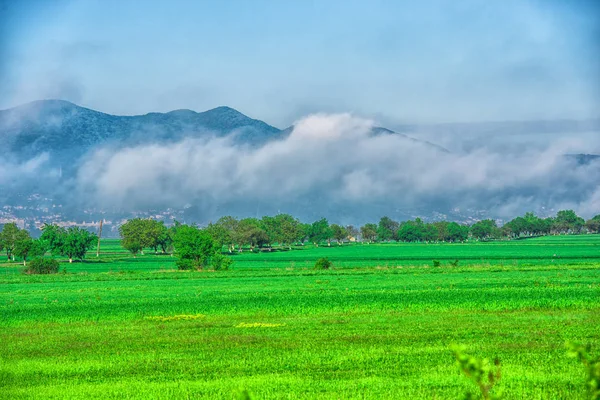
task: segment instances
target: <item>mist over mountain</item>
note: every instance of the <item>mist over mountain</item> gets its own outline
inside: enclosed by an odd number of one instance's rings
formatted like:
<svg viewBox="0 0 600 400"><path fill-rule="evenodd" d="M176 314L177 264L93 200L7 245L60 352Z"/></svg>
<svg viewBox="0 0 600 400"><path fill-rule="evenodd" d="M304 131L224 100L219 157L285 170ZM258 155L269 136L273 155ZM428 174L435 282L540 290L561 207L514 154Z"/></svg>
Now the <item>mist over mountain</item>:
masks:
<svg viewBox="0 0 600 400"><path fill-rule="evenodd" d="M0 165L0 196L4 202L18 203L23 197L37 193L59 201L67 214L91 208L120 215L143 210L185 209L191 221L206 222L227 214L242 216L272 214L284 211L308 220L324 216L346 223L360 223L386 215L401 219L418 216L443 218L453 213L475 217L482 214L503 217L530 210L541 211L564 207L574 208L584 216L600 211L600 157L600 120L573 120L401 126L401 133L379 126L373 121L348 114L312 114L281 130L228 107L219 107L203 112L183 110L134 116L116 116L81 107L62 100L43 100L0 111L0 133L7 156Z"/></svg>

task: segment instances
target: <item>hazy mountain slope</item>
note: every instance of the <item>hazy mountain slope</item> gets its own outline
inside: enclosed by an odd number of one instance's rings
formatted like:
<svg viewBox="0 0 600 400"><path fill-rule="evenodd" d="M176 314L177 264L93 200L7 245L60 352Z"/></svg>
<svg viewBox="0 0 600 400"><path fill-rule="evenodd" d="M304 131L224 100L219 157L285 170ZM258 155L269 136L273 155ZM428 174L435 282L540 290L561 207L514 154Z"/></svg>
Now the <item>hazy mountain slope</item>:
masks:
<svg viewBox="0 0 600 400"><path fill-rule="evenodd" d="M253 144L262 143L281 131L261 121L252 119L228 107L220 107L200 113L189 110L178 110L167 113L151 113L139 116L116 116L81 107L65 101L57 100L44 100L34 102L7 110L0 111L0 136L11 154L15 155L20 159L32 157L45 151L51 154L81 153L98 144L114 141L119 141L128 144L132 142L151 141L176 140L186 137L196 137L209 134L220 136L235 132L238 141Z"/></svg>
<svg viewBox="0 0 600 400"><path fill-rule="evenodd" d="M277 138L285 138L294 127L281 130L262 121L251 118L229 107L222 106L200 113L185 109L162 113L155 112L136 116L120 116L108 114L82 107L66 101L58 100L40 100L6 110L0 110L0 136L7 152L13 160L22 161L47 153L50 157L51 163L66 168L73 166L82 154L98 145L115 143L119 147L151 142L162 143L176 141L185 138L195 138L213 135L218 137L233 134L235 144L260 145ZM397 134L385 128L375 127L372 134ZM398 134L411 141L419 141L402 134ZM443 151L447 151L431 143L425 142Z"/></svg>

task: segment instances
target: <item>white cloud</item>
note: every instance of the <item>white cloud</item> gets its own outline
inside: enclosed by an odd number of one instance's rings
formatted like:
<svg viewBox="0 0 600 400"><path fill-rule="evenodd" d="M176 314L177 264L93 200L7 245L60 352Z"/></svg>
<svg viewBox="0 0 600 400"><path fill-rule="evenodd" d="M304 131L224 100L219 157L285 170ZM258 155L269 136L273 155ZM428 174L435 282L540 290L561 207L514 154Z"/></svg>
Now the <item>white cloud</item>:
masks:
<svg viewBox="0 0 600 400"><path fill-rule="evenodd" d="M391 207L406 207L422 205L469 206L501 214L569 203L589 216L598 205L600 178L600 161L575 168L575 162L564 157L565 149L575 148L576 142L549 143L543 148L508 154L483 148L467 154L444 153L427 144L409 140L399 135L375 135L371 133L372 122L346 114L329 115L319 114L300 120L289 137L255 148L235 144L229 138L189 139L166 145L150 144L118 150L106 149L96 151L80 169L78 179L79 188L101 200L103 204L129 208L140 206L179 206L199 200L220 202L261 201L267 203L294 203L297 199L318 198L322 202L312 206L321 209L327 204L345 205L384 202Z"/></svg>

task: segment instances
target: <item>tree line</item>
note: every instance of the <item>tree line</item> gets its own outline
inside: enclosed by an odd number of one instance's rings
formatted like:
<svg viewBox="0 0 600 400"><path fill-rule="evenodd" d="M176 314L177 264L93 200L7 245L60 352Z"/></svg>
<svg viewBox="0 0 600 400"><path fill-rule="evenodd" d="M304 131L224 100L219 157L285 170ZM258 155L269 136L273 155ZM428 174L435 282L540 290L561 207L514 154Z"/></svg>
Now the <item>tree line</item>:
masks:
<svg viewBox="0 0 600 400"><path fill-rule="evenodd" d="M97 235L79 227L72 227L66 228L56 225L49 225L47 224L42 227L42 235L37 239L32 238L27 230L21 229L14 223L5 224L0 234L0 251L5 251L8 261L14 261L18 257L26 267L28 259L38 258L42 257L49 251L52 255L67 257L70 263L75 259L83 260L87 252L94 244L98 239Z"/></svg>
<svg viewBox="0 0 600 400"><path fill-rule="evenodd" d="M303 245L308 242L316 246L358 241L363 243L402 242L440 242L453 243L471 240L493 240L556 234L600 233L600 215L586 221L571 210L561 210L555 217L541 218L532 213L527 213L508 222L500 227L491 219L482 220L470 225L444 221L427 223L420 219L398 222L386 216L381 218L378 223L368 223L360 227L331 224L325 217L311 223L303 223L289 214L240 219L230 216L225 216L203 228L194 228L211 237L216 247L230 253L255 250L272 251L276 245L281 249L292 249L292 245ZM135 256L145 249L153 249L155 253L170 254L177 253L176 231L184 226L176 222L171 228L159 221L137 218L128 221L120 227L121 245Z"/></svg>
<svg viewBox="0 0 600 400"><path fill-rule="evenodd" d="M381 218L378 223L367 223L361 226L331 224L325 217L311 223L303 223L289 214L241 219L230 216L225 216L203 228L176 223L170 227L159 221L139 218L129 220L119 228L122 246L134 255L143 254L145 249L151 249L156 253L178 255L178 263L183 268L200 268L211 265L221 269L228 263L217 256L224 250L229 253L260 250L272 251L276 245L281 249L291 249L295 245L311 243L316 246L355 241L366 243L387 242L463 242L467 240L494 240L557 234L600 233L600 214L586 221L571 210L561 210L554 217L542 218L530 212L514 219L499 227L494 220L488 219L468 225L444 221L427 223L419 218L401 222L396 221L386 216ZM4 251L9 261L18 258L26 264L28 259L42 257L48 252L56 256L67 257L69 261L82 260L98 239L95 234L78 227L63 228L57 225L44 225L40 239L33 239L25 229L21 229L14 223L7 223L0 233L0 251ZM194 242L205 250L200 254L191 250Z"/></svg>

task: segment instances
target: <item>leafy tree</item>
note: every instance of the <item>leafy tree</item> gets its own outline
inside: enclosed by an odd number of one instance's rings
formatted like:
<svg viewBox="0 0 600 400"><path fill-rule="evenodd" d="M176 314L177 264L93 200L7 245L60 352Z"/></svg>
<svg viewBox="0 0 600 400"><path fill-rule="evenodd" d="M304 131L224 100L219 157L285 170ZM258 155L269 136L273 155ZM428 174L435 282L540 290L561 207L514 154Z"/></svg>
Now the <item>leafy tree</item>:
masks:
<svg viewBox="0 0 600 400"><path fill-rule="evenodd" d="M591 219L586 222L585 226L588 231L592 233L600 233L600 215L597 215Z"/></svg>
<svg viewBox="0 0 600 400"><path fill-rule="evenodd" d="M132 219L123 224L119 227L119 231L121 238L121 243L122 247L132 253L134 257L143 250L142 242L143 230L143 226L141 223L141 219Z"/></svg>
<svg viewBox="0 0 600 400"><path fill-rule="evenodd" d="M368 242L369 243L373 242L376 240L377 236L377 225L373 223L367 223L360 228L361 235L363 240Z"/></svg>
<svg viewBox="0 0 600 400"><path fill-rule="evenodd" d="M347 229L342 226L336 224L332 224L330 228L332 232L333 238L337 241L338 245L341 245L343 240L347 238L348 234Z"/></svg>
<svg viewBox="0 0 600 400"><path fill-rule="evenodd" d="M46 249L48 249L55 255L59 255L58 250L66 233L66 229L57 225L49 224L45 224L41 229L42 230L42 234L39 240L43 242Z"/></svg>
<svg viewBox="0 0 600 400"><path fill-rule="evenodd" d="M214 224L210 223L205 229L211 236L219 248L222 249L223 246L228 245L228 251L231 252L232 250L230 245L231 241L231 235L229 231L222 225L218 223Z"/></svg>
<svg viewBox="0 0 600 400"><path fill-rule="evenodd" d="M552 232L552 228L554 224L554 218L550 217L541 220L541 233L545 235L548 235Z"/></svg>
<svg viewBox="0 0 600 400"><path fill-rule="evenodd" d="M480 240L487 240L493 237L497 228L496 221L489 219L485 219L487 220L482 220L477 222L470 227L470 231L472 236Z"/></svg>
<svg viewBox="0 0 600 400"><path fill-rule="evenodd" d="M15 255L23 260L23 265L26 266L27 264L27 259L30 257L34 258L44 256L46 249L42 241L38 240L33 240L29 234L26 230L19 230L17 235L18 237L15 243L14 251L14 255Z"/></svg>
<svg viewBox="0 0 600 400"><path fill-rule="evenodd" d="M287 245L290 250L292 245L292 244L303 239L302 225L299 220L288 214L279 214L275 216L275 221L278 228L278 242L282 245Z"/></svg>
<svg viewBox="0 0 600 400"><path fill-rule="evenodd" d="M577 215L573 210L562 210L557 213L555 220L555 230L556 230L562 233L566 233L570 232L575 233L579 233L585 224L585 220Z"/></svg>
<svg viewBox="0 0 600 400"><path fill-rule="evenodd" d="M228 249L230 253L235 249L235 245L238 241L236 237L239 224L239 221L235 217L229 216L224 216L219 219L215 224L224 228L227 233L229 237L228 245Z"/></svg>
<svg viewBox="0 0 600 400"><path fill-rule="evenodd" d="M119 227L119 231L121 238L122 246L131 252L134 256L139 252L143 254L143 248L154 248L155 254L160 246L166 252L172 240L168 231L164 224L155 220L136 218L128 221Z"/></svg>
<svg viewBox="0 0 600 400"><path fill-rule="evenodd" d="M445 221L439 221L432 224L435 228L437 232L437 240L443 242L449 241L449 235L448 228L449 222Z"/></svg>
<svg viewBox="0 0 600 400"><path fill-rule="evenodd" d="M158 228L158 235L156 238L156 243L158 247L160 247L162 253L165 254L172 249L173 240L171 235L171 231L164 225L164 222L160 221Z"/></svg>
<svg viewBox="0 0 600 400"><path fill-rule="evenodd" d="M469 232L469 226L461 225L455 222L448 223L448 241L453 242L462 242L467 240Z"/></svg>
<svg viewBox="0 0 600 400"><path fill-rule="evenodd" d="M152 220L150 219L146 219L142 221L144 236L143 243L154 250L155 254L158 253L159 247L164 255L166 253L172 242L169 232L163 221Z"/></svg>
<svg viewBox="0 0 600 400"><path fill-rule="evenodd" d="M260 221L255 218L247 218L240 220L236 232L236 238L241 252L244 245L249 245L252 252L257 247L261 247L269 243L269 238L264 230L260 226Z"/></svg>
<svg viewBox="0 0 600 400"><path fill-rule="evenodd" d="M79 227L70 227L67 229L54 225L45 225L42 229L42 234L40 239L50 250L53 254L68 257L70 263L75 259L83 260L87 251L92 248L98 237L94 234L87 231Z"/></svg>
<svg viewBox="0 0 600 400"><path fill-rule="evenodd" d="M205 230L201 230L193 226L185 225L180 225L177 230L174 239L174 244L175 252L178 257L177 265L181 269L202 269L210 263L212 257L219 253L219 246L213 239L209 232Z"/></svg>
<svg viewBox="0 0 600 400"><path fill-rule="evenodd" d="M414 221L406 221L401 224L398 230L397 236L400 241L409 242L416 242L424 240L425 232L425 227L422 221L418 218Z"/></svg>
<svg viewBox="0 0 600 400"><path fill-rule="evenodd" d="M327 241L330 245L330 240L332 237L332 231L326 218L323 218L317 221L316 221L310 226L309 233L309 240L317 246L320 242Z"/></svg>
<svg viewBox="0 0 600 400"><path fill-rule="evenodd" d="M9 261L14 258L13 254L15 247L16 243L19 238L19 232L20 230L16 224L17 223L8 223L4 225L3 229L0 233L0 242L2 247L6 252L7 258Z"/></svg>
<svg viewBox="0 0 600 400"><path fill-rule="evenodd" d="M301 223L300 226L300 241L303 246L305 242L310 240L310 236L312 228L312 224L305 223Z"/></svg>
<svg viewBox="0 0 600 400"><path fill-rule="evenodd" d="M79 227L69 227L66 231L60 247L58 251L63 256L68 257L70 264L75 259L83 260L87 251L92 248L97 239L97 235Z"/></svg>
<svg viewBox="0 0 600 400"><path fill-rule="evenodd" d="M263 230L266 235L267 239L267 244L270 250L272 250L273 243L280 242L281 238L279 226L275 217L269 216L264 216L260 221L259 228Z"/></svg>
<svg viewBox="0 0 600 400"><path fill-rule="evenodd" d="M423 240L427 242L432 242L438 240L438 231L435 225L430 223L424 225L423 236Z"/></svg>
<svg viewBox="0 0 600 400"><path fill-rule="evenodd" d="M399 227L399 223L386 216L385 216L380 219L377 229L377 237L379 241L388 241L397 239L396 234Z"/></svg>

